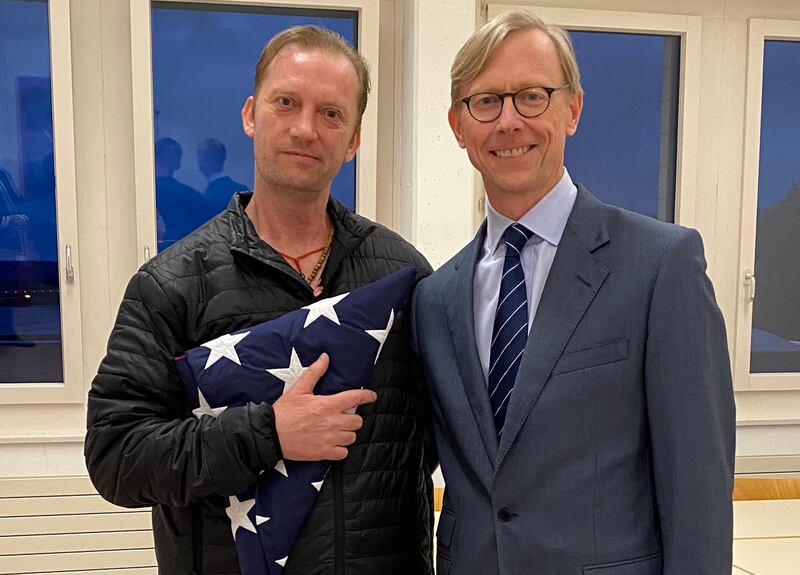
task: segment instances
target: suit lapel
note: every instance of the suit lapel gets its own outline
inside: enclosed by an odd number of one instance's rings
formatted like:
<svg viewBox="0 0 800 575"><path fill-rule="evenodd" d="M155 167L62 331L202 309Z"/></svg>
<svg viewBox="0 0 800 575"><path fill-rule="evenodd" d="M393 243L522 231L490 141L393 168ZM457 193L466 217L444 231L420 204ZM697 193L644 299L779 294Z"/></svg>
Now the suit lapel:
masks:
<svg viewBox="0 0 800 575"><path fill-rule="evenodd" d="M473 276L476 262L479 256L485 237L485 221L476 237L463 251L461 260L455 267L450 290L445 295L445 305L448 324L465 394L471 408L482 441L491 464L494 465L498 442L493 418L484 376L476 346L473 301Z"/></svg>
<svg viewBox="0 0 800 575"><path fill-rule="evenodd" d="M495 465L498 468L539 397L552 370L582 317L608 275L608 269L593 256L593 251L608 241L605 225L600 212L601 204L580 187L574 208L560 242L535 316L509 405L503 433L500 439Z"/></svg>

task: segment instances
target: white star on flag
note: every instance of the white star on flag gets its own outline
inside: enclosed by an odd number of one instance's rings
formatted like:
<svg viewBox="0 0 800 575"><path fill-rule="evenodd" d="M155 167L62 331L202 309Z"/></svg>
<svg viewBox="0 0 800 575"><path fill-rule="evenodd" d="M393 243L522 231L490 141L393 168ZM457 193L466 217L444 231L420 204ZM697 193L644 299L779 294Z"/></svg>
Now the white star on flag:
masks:
<svg viewBox="0 0 800 575"><path fill-rule="evenodd" d="M249 499L241 502L236 496L229 496L230 506L226 508L226 513L230 519L232 532L235 540L237 529L243 528L253 533L257 533L256 528L248 516L248 512L255 506L255 499Z"/></svg>
<svg viewBox="0 0 800 575"><path fill-rule="evenodd" d="M285 368L266 369L267 372L284 382L283 394L289 391L297 379L307 368L302 365L294 348L292 348L289 366Z"/></svg>
<svg viewBox="0 0 800 575"><path fill-rule="evenodd" d="M389 319L386 328L382 330L365 330L367 334L368 334L379 342L379 347L378 351L376 355L375 362L376 364L382 349L382 348L387 338L388 334L392 327L394 320L394 310L392 309L390 313Z"/></svg>
<svg viewBox="0 0 800 575"><path fill-rule="evenodd" d="M329 369L320 391L329 394L371 386L374 359L388 346L393 324L400 321L401 309L413 286L417 270L406 267L371 284L353 288L350 292L322 300L330 294L306 301L307 307L290 311L276 320L264 321L240 328L229 328L213 333L214 340L183 351L174 361L192 411L199 424L213 415L224 422L228 410L251 403L272 403L298 385L306 369L325 350L336 369ZM326 486L331 463L327 461L294 461L273 459L272 466L257 468L258 480L240 492L226 494L223 503L243 575L274 575L290 567L288 557L305 522ZM352 402L347 407L346 413L358 413Z"/></svg>
<svg viewBox="0 0 800 575"><path fill-rule="evenodd" d="M201 345L211 350L204 368L207 369L219 360L220 358L225 357L237 364L242 365L234 347L242 340L249 335L250 331L235 335L227 334L205 343Z"/></svg>
<svg viewBox="0 0 800 575"><path fill-rule="evenodd" d="M210 406L201 390L197 388L198 394L199 407L192 410L192 413L199 419L203 415L209 415L213 417L217 417L222 412L228 408L224 406L213 408Z"/></svg>
<svg viewBox="0 0 800 575"><path fill-rule="evenodd" d="M309 311L304 323L304 328L308 326L320 317L326 317L338 325L341 325L337 314L334 308L335 305L349 295L350 292L318 301L302 308Z"/></svg>

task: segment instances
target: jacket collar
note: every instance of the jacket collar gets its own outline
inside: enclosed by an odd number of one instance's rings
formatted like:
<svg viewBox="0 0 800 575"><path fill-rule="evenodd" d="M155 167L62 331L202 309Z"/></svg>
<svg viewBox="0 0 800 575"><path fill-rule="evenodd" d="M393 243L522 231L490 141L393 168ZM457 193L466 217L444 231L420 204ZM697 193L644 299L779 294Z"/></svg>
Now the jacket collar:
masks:
<svg viewBox="0 0 800 575"><path fill-rule="evenodd" d="M231 253L237 252L267 264L295 278L311 291L305 282L277 251L259 237L252 222L244 211L252 197L252 192L240 192L233 195L223 216L227 218L230 225ZM363 242L377 227L374 223L352 212L338 200L330 196L326 208L334 227L334 240L330 255L323 271L323 281L326 285L343 260Z"/></svg>

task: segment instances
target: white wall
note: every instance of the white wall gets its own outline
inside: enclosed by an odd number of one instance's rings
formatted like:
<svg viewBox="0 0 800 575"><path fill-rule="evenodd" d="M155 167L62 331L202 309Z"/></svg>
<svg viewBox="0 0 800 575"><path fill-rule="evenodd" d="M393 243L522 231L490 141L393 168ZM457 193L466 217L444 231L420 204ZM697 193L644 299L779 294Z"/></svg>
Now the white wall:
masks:
<svg viewBox="0 0 800 575"><path fill-rule="evenodd" d="M465 154L456 144L445 119L449 100L449 68L456 52L483 17L478 0L371 0L380 6L380 39L377 144L373 144L377 175L376 214L416 244L435 266L442 264L472 238L479 216L480 183ZM81 340L82 394L86 391L101 358L121 294L131 274L141 262L134 149L134 88L132 83L130 9L137 0L72 0L69 4L72 41L75 165L78 193L82 333ZM550 7L692 15L702 17L699 102L696 180L692 190L693 220L704 234L712 279L731 334L732 348L741 301L740 254L743 236L739 224L745 190L742 179L748 27L748 18L800 19L800 4L795 0L539 0L539 4ZM6 404L0 410L0 476L57 475L83 473L82 436L86 408L81 404L46 403ZM739 470L800 468L800 380L795 389L754 391L738 384ZM506 4L524 5L520 0L505 0Z"/></svg>

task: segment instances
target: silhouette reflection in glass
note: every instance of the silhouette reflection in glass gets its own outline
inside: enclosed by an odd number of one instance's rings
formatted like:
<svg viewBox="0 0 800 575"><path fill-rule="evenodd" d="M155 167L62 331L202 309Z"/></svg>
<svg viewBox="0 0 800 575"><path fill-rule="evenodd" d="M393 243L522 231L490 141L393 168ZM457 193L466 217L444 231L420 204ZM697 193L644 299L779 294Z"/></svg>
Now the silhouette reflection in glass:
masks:
<svg viewBox="0 0 800 575"><path fill-rule="evenodd" d="M800 292L800 184L793 182L784 199L761 211L757 219L755 272L757 283L753 312L753 352L763 352L760 357L753 357L751 361L751 371L800 371L800 304L797 299Z"/></svg>
<svg viewBox="0 0 800 575"><path fill-rule="evenodd" d="M206 219L209 219L226 208L234 192L247 191L247 186L234 180L224 172L224 165L226 158L226 148L222 142L215 138L206 138L199 145L197 149L197 161L200 172L204 175L208 182L204 193L207 207L210 211Z"/></svg>
<svg viewBox="0 0 800 575"><path fill-rule="evenodd" d="M14 326L14 307L27 304L24 291L22 273L24 268L21 264L25 257L28 243L27 232L30 222L28 216L21 211L19 207L21 200L9 172L0 167L0 345L23 346L30 346L34 344L19 337Z"/></svg>
<svg viewBox="0 0 800 575"><path fill-rule="evenodd" d="M155 142L155 177L157 204L158 242L160 251L182 238L209 218L204 217L208 211L203 195L193 188L177 180L173 173L181 167L182 147L175 139L164 137Z"/></svg>

